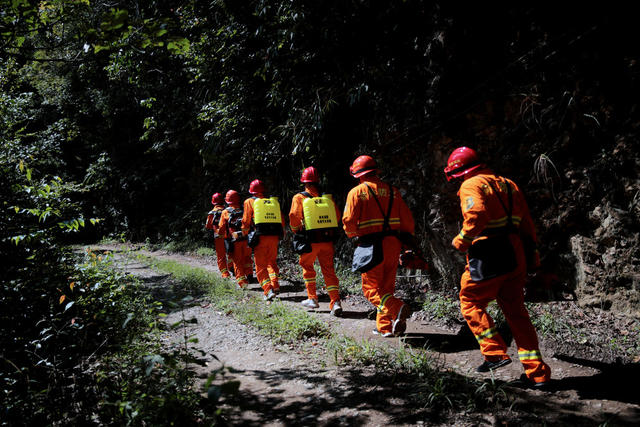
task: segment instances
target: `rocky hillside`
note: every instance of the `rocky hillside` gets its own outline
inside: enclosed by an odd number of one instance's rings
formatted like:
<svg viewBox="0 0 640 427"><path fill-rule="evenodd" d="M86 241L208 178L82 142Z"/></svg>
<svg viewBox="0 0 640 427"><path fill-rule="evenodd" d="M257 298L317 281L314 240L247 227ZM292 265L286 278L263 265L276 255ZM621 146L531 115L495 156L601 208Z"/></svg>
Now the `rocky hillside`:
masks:
<svg viewBox="0 0 640 427"><path fill-rule="evenodd" d="M638 36L622 10L605 9L591 10L582 8L578 17L573 10L553 12L515 7L499 10L487 10L484 5L466 20L453 11L442 10L443 14L451 13L450 25L439 34L439 50L444 57L437 104L442 108L437 125L415 135L409 135L378 151L388 169L387 176L405 189L421 226L425 243L444 282L456 284L462 263L447 246L461 225L454 187L445 182L442 173L448 154L455 146L468 145L477 149L493 170L515 179L525 191L539 232L544 270L558 274L561 283L575 290L580 303L637 315L640 309L639 276L635 269L640 261L639 223L640 203L640 151L638 147L638 52L631 41Z"/></svg>

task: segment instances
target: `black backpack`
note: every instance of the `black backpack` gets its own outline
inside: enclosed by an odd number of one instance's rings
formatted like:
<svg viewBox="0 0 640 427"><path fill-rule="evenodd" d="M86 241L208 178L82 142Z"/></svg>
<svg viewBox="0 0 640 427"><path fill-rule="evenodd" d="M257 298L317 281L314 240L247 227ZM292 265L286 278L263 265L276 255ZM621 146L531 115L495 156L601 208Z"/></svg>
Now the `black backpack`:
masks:
<svg viewBox="0 0 640 427"><path fill-rule="evenodd" d="M229 228L233 231L241 231L242 226L243 210L241 209L234 209L229 207L225 209L229 212Z"/></svg>
<svg viewBox="0 0 640 427"><path fill-rule="evenodd" d="M214 225L216 226L218 225L222 214L222 210L217 210L215 211L211 211L213 218L212 220Z"/></svg>

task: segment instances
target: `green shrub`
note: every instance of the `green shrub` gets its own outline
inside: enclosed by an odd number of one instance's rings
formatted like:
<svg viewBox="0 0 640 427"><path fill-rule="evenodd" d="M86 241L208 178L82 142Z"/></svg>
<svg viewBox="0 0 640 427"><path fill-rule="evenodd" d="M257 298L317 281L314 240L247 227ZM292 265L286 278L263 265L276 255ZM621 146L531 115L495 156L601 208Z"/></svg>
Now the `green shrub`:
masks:
<svg viewBox="0 0 640 427"><path fill-rule="evenodd" d="M458 300L448 296L437 293L430 293L432 292L426 294L425 299L422 305L422 310L426 312L430 316L435 319L447 320L456 319L460 316L459 304Z"/></svg>
<svg viewBox="0 0 640 427"><path fill-rule="evenodd" d="M202 257L211 257L215 255L215 251L214 248L208 247L201 247L203 246L199 247L195 250L195 254Z"/></svg>
<svg viewBox="0 0 640 427"><path fill-rule="evenodd" d="M337 261L336 266L336 273L339 279L340 283L340 294L342 298L348 295L358 295L362 293L361 273L353 273L350 268L350 266L347 266Z"/></svg>
<svg viewBox="0 0 640 427"><path fill-rule="evenodd" d="M259 298L251 298L244 301L242 305L238 305L232 311L241 322L255 327L262 333L269 336L275 342L280 343L295 344L307 339L325 337L330 335L330 330L327 324L302 310L291 307L279 301L267 305Z"/></svg>

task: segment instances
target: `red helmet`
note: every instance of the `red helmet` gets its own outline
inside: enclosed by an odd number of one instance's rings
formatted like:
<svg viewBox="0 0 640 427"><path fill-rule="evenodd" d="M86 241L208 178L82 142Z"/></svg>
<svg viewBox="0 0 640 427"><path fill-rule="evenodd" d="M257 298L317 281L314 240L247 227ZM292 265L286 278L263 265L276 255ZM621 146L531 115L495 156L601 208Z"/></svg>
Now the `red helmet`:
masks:
<svg viewBox="0 0 640 427"><path fill-rule="evenodd" d="M240 204L240 196L238 192L234 190L230 190L226 193L225 200L229 205L233 204L235 205Z"/></svg>
<svg viewBox="0 0 640 427"><path fill-rule="evenodd" d="M460 178L481 167L486 166L480 162L478 156L475 150L467 147L459 147L452 152L448 159L447 166L444 170L444 172L449 182L453 179Z"/></svg>
<svg viewBox="0 0 640 427"><path fill-rule="evenodd" d="M262 181L258 179L251 181L249 188L249 192L252 194L256 194L263 193L265 192L265 187Z"/></svg>
<svg viewBox="0 0 640 427"><path fill-rule="evenodd" d="M224 200L222 194L220 193L214 193L212 196L211 203L214 205L222 205L224 204Z"/></svg>
<svg viewBox="0 0 640 427"><path fill-rule="evenodd" d="M315 183L319 182L319 178L318 174L316 170L312 165L311 167L307 167L302 173L300 180L300 182L305 183Z"/></svg>
<svg viewBox="0 0 640 427"><path fill-rule="evenodd" d="M362 155L355 159L350 169L350 173L354 178L358 178L364 175L377 170L377 165L374 159L367 155Z"/></svg>

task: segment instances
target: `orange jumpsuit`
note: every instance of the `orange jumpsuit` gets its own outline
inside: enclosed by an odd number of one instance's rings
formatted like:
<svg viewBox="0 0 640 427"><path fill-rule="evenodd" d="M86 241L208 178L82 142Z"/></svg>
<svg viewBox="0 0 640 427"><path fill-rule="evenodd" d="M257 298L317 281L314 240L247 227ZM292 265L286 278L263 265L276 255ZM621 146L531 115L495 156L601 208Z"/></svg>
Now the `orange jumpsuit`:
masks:
<svg viewBox="0 0 640 427"><path fill-rule="evenodd" d="M312 252L299 255L299 263L303 270L303 277L307 290L308 298L317 300L316 285L316 272L314 266L316 258L318 259L323 276L326 284L326 288L330 298L330 309L332 309L335 302L339 300L339 282L335 272L334 263L334 246L333 242L319 242L311 244ZM296 233L302 230L304 219L303 202L306 197L302 194L298 193L293 198L289 215L290 225L293 232ZM317 197L320 195L316 187L311 185L305 185L305 191L309 193L312 197ZM340 220L340 213L336 205L336 216L339 223Z"/></svg>
<svg viewBox="0 0 640 427"><path fill-rule="evenodd" d="M212 211L209 212L207 218L205 228L213 231L214 235L214 247L216 252L217 264L223 278L226 278L230 276L229 269L233 267L232 262L227 260L227 256L223 238L219 234L219 228L217 223L214 223L214 212L223 211L224 207L221 205L215 205Z"/></svg>
<svg viewBox="0 0 640 427"><path fill-rule="evenodd" d="M493 320L486 311L488 303L493 300L497 301L509 325L518 348L519 358L529 379L535 382L544 382L550 380L550 368L542 359L538 344L537 335L524 304L524 288L527 266L521 236L536 242L535 229L525 200L520 190L513 181L495 175L489 169L483 169L463 182L458 193L464 218L463 227L452 243L459 251L466 252L471 245L485 237L479 234L500 233L501 227L506 227L508 216L492 188L496 189L505 207L509 207L507 184L512 188L512 222L519 230L520 235L511 232L509 237L516 254L517 266L514 271L489 279L475 282L471 279L468 262L461 279L460 303L462 313L480 345L481 351L487 361L496 361L508 358L506 345L495 328ZM533 263L539 265L539 258L536 252Z"/></svg>
<svg viewBox="0 0 640 427"><path fill-rule="evenodd" d="M235 270L235 274L237 282L240 287L245 287L248 283L247 275L251 274L251 264L249 264L249 268L247 268L246 261L247 257L250 257L251 252L246 240L234 241L234 249L231 255ZM229 211L225 209L222 214L219 224L219 230L220 236L224 239L231 238L233 233L241 233L241 229L232 228L229 222L230 215ZM231 208L236 209L240 209L240 205L230 205Z"/></svg>
<svg viewBox="0 0 640 427"><path fill-rule="evenodd" d="M261 235L257 246L253 248L254 259L257 279L266 296L271 289L277 293L280 291L279 280L279 269L277 263L279 236L271 236ZM254 226L254 211L253 206L255 198L251 197L244 201L244 214L242 222L242 231L246 236ZM264 198L264 194L256 194L256 198ZM283 217L282 223L283 231L285 225Z"/></svg>
<svg viewBox="0 0 640 427"><path fill-rule="evenodd" d="M393 322L404 302L394 296L396 273L402 245L396 237L387 236L382 240L384 259L382 263L362 275L362 286L364 295L377 309L376 327L381 334L392 332ZM344 214L342 219L347 237L351 238L382 231L384 219L388 208L390 196L389 186L374 175L361 178L361 183L348 193ZM394 200L389 221L390 229L414 233L414 221L411 213L398 190L394 187ZM384 211L384 215L369 191L365 183L373 189Z"/></svg>

